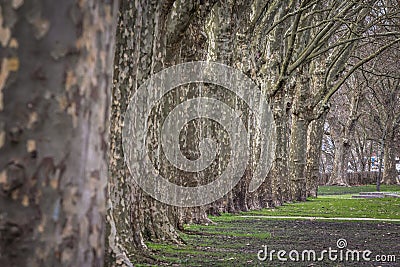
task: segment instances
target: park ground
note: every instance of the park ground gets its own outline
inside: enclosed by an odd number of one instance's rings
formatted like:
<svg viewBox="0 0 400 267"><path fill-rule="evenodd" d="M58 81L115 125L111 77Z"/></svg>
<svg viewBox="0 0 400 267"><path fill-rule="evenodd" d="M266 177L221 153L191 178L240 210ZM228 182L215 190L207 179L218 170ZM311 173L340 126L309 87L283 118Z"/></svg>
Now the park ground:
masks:
<svg viewBox="0 0 400 267"><path fill-rule="evenodd" d="M226 214L216 217L210 217L215 224L207 225L188 225L181 235L186 245L175 245L148 243L152 256L156 261L157 265L137 265L141 266L400 266L400 198L351 199L351 196L360 192L374 191L374 186L337 187L321 187L319 191L320 196L303 203L291 203L275 209L267 209L236 214ZM285 250L288 254L292 249L301 252L305 250L315 250L318 257L323 249L338 249L337 244L338 239L345 239L347 243L346 249L362 251L368 250L372 251L369 261L351 261L330 260L325 253L323 261L305 261L295 262L290 260L286 254L287 262L280 262L276 255L263 261L258 259L257 254L267 246L269 254L272 250ZM400 186L382 186L381 190L389 192L400 192ZM383 258L387 257L390 261L375 261L377 256ZM363 221L354 219L364 217ZM348 218L342 220L337 218Z"/></svg>

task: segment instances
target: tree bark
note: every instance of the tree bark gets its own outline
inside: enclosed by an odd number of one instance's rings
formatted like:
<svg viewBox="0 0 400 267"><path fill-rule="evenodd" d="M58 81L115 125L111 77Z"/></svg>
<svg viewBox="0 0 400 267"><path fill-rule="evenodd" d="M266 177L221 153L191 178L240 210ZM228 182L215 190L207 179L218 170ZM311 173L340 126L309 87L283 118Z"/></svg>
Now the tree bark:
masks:
<svg viewBox="0 0 400 267"><path fill-rule="evenodd" d="M334 163L333 171L328 182L328 186L329 185L349 186L347 179L347 173L349 158L351 150L351 139L354 135L356 123L359 117L358 112L360 97L360 93L355 92L352 97L349 118L347 119L346 124L342 127L340 135L338 139L335 143L336 145Z"/></svg>
<svg viewBox="0 0 400 267"><path fill-rule="evenodd" d="M291 192L291 186L288 174L288 141L289 137L288 116L286 112L286 103L284 95L284 92L278 92L274 98L273 111L277 137L276 143L274 164L266 180L263 185L265 187L263 192L261 192L261 201L262 207L267 207L266 204L274 206L282 205L283 203L292 201Z"/></svg>
<svg viewBox="0 0 400 267"><path fill-rule="evenodd" d="M0 5L1 39L0 109L0 133L5 134L5 140L0 142L0 266L102 266L104 257L105 205L105 188L107 180L107 147L111 67L116 6L108 1L67 1L2 1Z"/></svg>
<svg viewBox="0 0 400 267"><path fill-rule="evenodd" d="M307 136L308 126L310 122L309 115L310 111L307 104L307 99L309 99L311 94L311 81L310 76L308 73L308 67L304 66L299 73L300 78L298 80L295 87L295 92L293 108L290 140L289 145L289 176L291 184L291 191L292 199L298 201L305 201L307 196L305 169L306 166Z"/></svg>
<svg viewBox="0 0 400 267"><path fill-rule="evenodd" d="M398 174L396 168L396 153L394 137L393 135L388 135L385 141L384 154L384 167L382 183L387 185L394 184L398 184L398 178L397 180Z"/></svg>
<svg viewBox="0 0 400 267"><path fill-rule="evenodd" d="M324 112L321 117L315 120L310 123L308 131L307 144L307 159L305 172L307 193L307 197L317 197L318 188L320 173L320 168L321 150L322 142L324 131L324 127L326 115L327 112Z"/></svg>
<svg viewBox="0 0 400 267"><path fill-rule="evenodd" d="M306 180L305 173L307 144L307 136L308 122L303 118L294 115L292 118L292 124L290 141L289 164L289 174L292 186L292 196L293 200L300 201L306 201Z"/></svg>
<svg viewBox="0 0 400 267"><path fill-rule="evenodd" d="M345 138L341 138L339 141L335 142L336 145L335 150L335 154L333 166L333 170L328 182L328 185L348 186L347 176L348 160L350 149L350 145L349 140Z"/></svg>
<svg viewBox="0 0 400 267"><path fill-rule="evenodd" d="M167 7L155 1L121 1L119 19L117 28L113 83L110 136L110 159L109 203L107 219L108 223L107 254L106 266L124 265L133 266L132 262L140 261L141 257L146 256L144 238L155 241L161 241L178 242L179 237L169 218L168 210L165 205L144 194L133 179L125 163L122 145L122 130L125 112L130 98L138 87L152 74L160 70L163 66L163 61L166 57L167 32L166 28L167 14L172 6ZM151 120L157 121L157 117L152 116ZM164 107L160 106L158 111Z"/></svg>
<svg viewBox="0 0 400 267"><path fill-rule="evenodd" d="M253 51L260 54L260 58L257 59L261 65L257 74L261 89L265 94L269 96L269 100L273 114L276 127L276 142L274 163L270 172L266 179L258 191L261 207L277 206L281 205L285 202L291 201L290 186L290 181L288 177L288 160L289 116L287 110L287 79L280 82L281 70L281 65L285 52L285 44L283 44L281 39L285 32L285 28L291 21L284 21L276 26L270 33L268 37L264 36L261 29L255 29L254 38L252 42L254 47L258 48L259 44L253 44L259 42L265 43L261 51ZM268 4L268 14L261 18L266 25L272 24L285 16L286 12L290 12L291 6L287 1L281 1ZM257 5L261 3L255 0L254 5L254 17L257 18L257 14L262 11L257 10Z"/></svg>

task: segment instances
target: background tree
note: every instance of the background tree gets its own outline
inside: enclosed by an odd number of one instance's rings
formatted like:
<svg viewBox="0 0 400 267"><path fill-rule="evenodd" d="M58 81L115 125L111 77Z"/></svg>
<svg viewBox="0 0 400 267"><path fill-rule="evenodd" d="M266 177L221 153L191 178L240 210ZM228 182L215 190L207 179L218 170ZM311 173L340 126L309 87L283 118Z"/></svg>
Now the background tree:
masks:
<svg viewBox="0 0 400 267"><path fill-rule="evenodd" d="M330 121L332 137L334 138L335 148L335 154L332 173L328 182L329 185L338 185L345 186L349 185L347 178L347 173L349 169L349 161L351 154L351 145L352 145L357 122L361 116L360 111L361 91L360 87L364 85L358 84L354 77L340 90L344 91L343 95L339 96L335 99L336 106L332 111Z"/></svg>
<svg viewBox="0 0 400 267"><path fill-rule="evenodd" d="M400 92L400 81L399 64L397 59L399 55L399 47L397 46L391 49L365 67L362 71L365 81L367 89L367 103L369 121L371 121L369 129L371 134L371 139L375 139L380 145L383 152L384 169L382 182L386 184L394 184L398 183L397 177L398 175L396 168L396 155L397 157L396 146L400 131L400 110L399 106ZM373 128L370 126L377 126Z"/></svg>

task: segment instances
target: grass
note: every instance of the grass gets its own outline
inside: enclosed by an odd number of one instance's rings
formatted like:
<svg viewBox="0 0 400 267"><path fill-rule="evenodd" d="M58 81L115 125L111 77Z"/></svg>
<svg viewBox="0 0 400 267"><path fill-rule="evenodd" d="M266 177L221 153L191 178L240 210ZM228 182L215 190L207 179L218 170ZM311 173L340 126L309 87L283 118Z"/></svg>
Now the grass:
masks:
<svg viewBox="0 0 400 267"><path fill-rule="evenodd" d="M251 247L257 248L271 238L271 234L264 226L261 222L252 223L250 227L248 222L237 216L232 216L232 220L229 222L222 220L220 221L216 220L217 224L207 225L186 225L184 229L190 230L191 234L181 233L181 237L188 245L182 245L147 243L148 248L153 252L157 260L168 263L168 265L191 266L232 266L235 262L250 263L256 261L256 251L250 254L245 252Z"/></svg>
<svg viewBox="0 0 400 267"><path fill-rule="evenodd" d="M363 185L361 186L353 186L349 187L337 186L319 186L318 191L318 196L333 195L356 194L357 194L361 192L372 192L376 191L376 185ZM400 186L398 185L381 185L380 187L380 191L385 192L400 192Z"/></svg>
<svg viewBox="0 0 400 267"><path fill-rule="evenodd" d="M241 217L242 215L285 216L323 217L327 218L340 217L374 218L387 219L400 219L400 198L351 199L352 195L361 192L374 191L374 185L369 186L339 187L320 187L320 197L299 203L290 203L274 209L267 209L245 212L238 214L224 214L218 217L210 216L210 219L216 224L206 225L186 225L185 229L191 231L180 235L187 245L159 244L148 242L147 245L161 265L174 266L249 266L261 265L256 256L263 243L279 248L289 250L295 248L325 248L334 244L338 238L347 237L354 247L369 249L371 244L380 244L381 253L394 250L398 243L399 228L397 223L381 222L376 223L362 222L323 221L285 220L272 220L256 218ZM383 185L381 189L387 192L400 192L400 186L387 186ZM263 262L264 266L276 266L277 262L273 263ZM299 266L294 264L288 262L287 266ZM152 266L150 265L136 265L140 266ZM332 263L327 262L324 266ZM348 266L359 266L356 264Z"/></svg>
<svg viewBox="0 0 400 267"><path fill-rule="evenodd" d="M188 244L182 245L146 243L154 257L160 262L156 265L136 265L140 266L261 266L279 266L277 259L272 262L260 262L257 258L258 251L265 245L272 249L296 250L313 249L320 250L335 246L336 242L339 238L344 238L349 241L349 247L360 250L371 249L378 254L388 253L393 254L397 251L399 230L398 224L383 222L379 223L334 221L328 222L304 220L270 220L255 218L244 218L239 215L224 214L218 217L211 217L217 224L205 225L186 225L185 229L190 230L192 234L181 233L181 237ZM357 262L344 265L338 262L334 263L328 262L320 262L318 266L360 266ZM295 262L287 262L284 266L300 266ZM387 204L392 208L395 202L390 200ZM291 204L287 206L299 206L296 204ZM338 202L344 202L340 198ZM320 203L325 203L326 199Z"/></svg>
<svg viewBox="0 0 400 267"><path fill-rule="evenodd" d="M286 204L280 207L273 209L265 209L258 211L252 211L244 213L247 215L284 216L300 216L323 217L327 218L338 217L374 218L387 219L400 219L400 198L386 198L364 199L325 198L318 198L316 199L310 199L306 202L298 203Z"/></svg>
<svg viewBox="0 0 400 267"><path fill-rule="evenodd" d="M366 185L364 186L343 187L341 186L323 186L319 187L319 193L320 197L316 199L310 199L306 202L286 204L275 209L266 209L259 211L251 211L246 213L246 215L285 216L298 216L323 217L327 218L340 217L374 218L385 219L400 219L400 198L386 198L364 199L351 199L352 195L362 192L368 192L375 191L375 185ZM396 185L381 185L381 191L386 192L400 192L400 186Z"/></svg>

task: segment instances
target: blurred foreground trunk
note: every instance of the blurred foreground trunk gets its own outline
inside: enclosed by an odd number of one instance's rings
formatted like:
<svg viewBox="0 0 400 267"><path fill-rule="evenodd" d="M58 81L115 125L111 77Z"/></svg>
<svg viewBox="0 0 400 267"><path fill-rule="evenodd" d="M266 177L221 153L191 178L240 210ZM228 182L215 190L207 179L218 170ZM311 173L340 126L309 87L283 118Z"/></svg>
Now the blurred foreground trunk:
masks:
<svg viewBox="0 0 400 267"><path fill-rule="evenodd" d="M0 8L1 42L0 111L0 266L102 266L104 256L105 204L105 192L107 180L107 148L110 86L111 82L112 50L114 43L114 15L117 8L108 1L73 1L10 1L1 1Z"/></svg>

